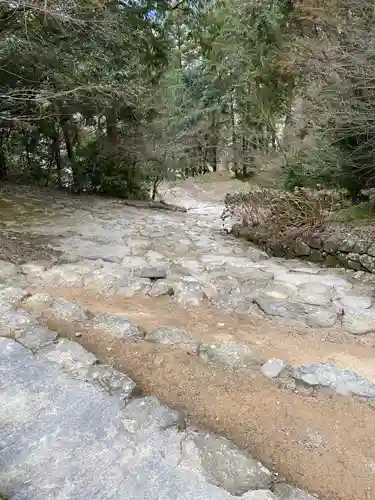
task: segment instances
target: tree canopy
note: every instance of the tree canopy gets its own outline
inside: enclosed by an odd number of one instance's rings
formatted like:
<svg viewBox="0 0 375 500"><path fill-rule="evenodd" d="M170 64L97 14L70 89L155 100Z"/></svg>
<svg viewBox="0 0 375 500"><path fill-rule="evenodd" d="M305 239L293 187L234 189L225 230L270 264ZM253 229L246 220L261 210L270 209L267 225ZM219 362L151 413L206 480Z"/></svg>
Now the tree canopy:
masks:
<svg viewBox="0 0 375 500"><path fill-rule="evenodd" d="M326 0L144 0L0 0L0 181L27 182L120 196L144 197L167 174L193 175L222 168L231 168L240 179L250 177L258 165L277 164L287 187L317 183L345 187L355 194L373 184L374 132L373 93L374 24L373 7L370 1Z"/></svg>

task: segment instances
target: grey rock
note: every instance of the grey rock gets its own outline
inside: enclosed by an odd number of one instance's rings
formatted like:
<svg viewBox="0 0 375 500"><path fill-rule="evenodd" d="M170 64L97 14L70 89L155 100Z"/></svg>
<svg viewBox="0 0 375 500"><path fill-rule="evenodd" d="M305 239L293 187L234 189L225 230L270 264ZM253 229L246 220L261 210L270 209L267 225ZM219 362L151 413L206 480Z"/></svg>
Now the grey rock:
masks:
<svg viewBox="0 0 375 500"><path fill-rule="evenodd" d="M375 256L371 256L366 254L364 254L360 256L359 260L363 267L372 273L375 273Z"/></svg>
<svg viewBox="0 0 375 500"><path fill-rule="evenodd" d="M342 306L345 310L347 308L358 309L367 309L371 307L373 302L373 301L372 297L357 295L359 296L351 295L345 295L339 299Z"/></svg>
<svg viewBox="0 0 375 500"><path fill-rule="evenodd" d="M305 316L306 311L302 304L294 302L287 300L277 300L262 298L256 298L255 303L267 314L273 316L278 316L293 319L297 319Z"/></svg>
<svg viewBox="0 0 375 500"><path fill-rule="evenodd" d="M55 342L58 337L58 333L50 330L42 326L36 325L32 325L18 330L13 336L18 342L27 348L35 352L36 352L43 348L51 345Z"/></svg>
<svg viewBox="0 0 375 500"><path fill-rule="evenodd" d="M230 500L232 496L227 492L208 483L197 471L177 465L180 457L182 433L178 433L176 428L180 420L176 413L158 404L146 405L149 398L131 401L125 408L120 398L112 397L94 385L73 379L62 371L56 364L35 359L29 351L14 341L0 338L0 385L2 389L0 397L0 440L3 449L0 456L1 492L8 498L16 498L20 500L45 500L49 498L82 499L101 498L111 500L159 500L162 493L164 500Z"/></svg>
<svg viewBox="0 0 375 500"><path fill-rule="evenodd" d="M326 285L322 283L308 283L303 283L297 287L297 292L294 296L294 300L301 302L311 305L322 306L328 305L331 301L334 295L334 290L332 286Z"/></svg>
<svg viewBox="0 0 375 500"><path fill-rule="evenodd" d="M7 287L5 288L0 288L0 301L4 301L8 302L13 305L18 305L19 303L30 295L30 293L26 290L22 288L12 287Z"/></svg>
<svg viewBox="0 0 375 500"><path fill-rule="evenodd" d="M338 250L341 252L347 253L352 252L357 242L357 239L351 238L350 238L343 240L339 245Z"/></svg>
<svg viewBox="0 0 375 500"><path fill-rule="evenodd" d="M198 306L203 300L204 296L201 283L196 279L192 277L184 277L177 283L174 289L174 296L177 303L183 306Z"/></svg>
<svg viewBox="0 0 375 500"><path fill-rule="evenodd" d="M321 251L314 249L316 250L311 250L310 257L309 255L309 259L311 262L315 262L317 263L322 262L325 260L325 256Z"/></svg>
<svg viewBox="0 0 375 500"><path fill-rule="evenodd" d="M347 307L344 312L344 315L342 320L342 324L345 330L349 333L356 335L361 335L369 333L375 331L375 309L365 309L349 308Z"/></svg>
<svg viewBox="0 0 375 500"><path fill-rule="evenodd" d="M132 297L135 295L147 294L151 288L151 281L146 278L128 277L130 278L125 278L118 282L113 288L114 294L123 297Z"/></svg>
<svg viewBox="0 0 375 500"><path fill-rule="evenodd" d="M1 260L0 261L0 282L5 282L10 278L14 276L19 272L19 268L14 264L7 261Z"/></svg>
<svg viewBox="0 0 375 500"><path fill-rule="evenodd" d="M336 234L332 234L324 241L323 246L324 251L332 254L336 252L340 243L340 236Z"/></svg>
<svg viewBox="0 0 375 500"><path fill-rule="evenodd" d="M92 313L91 313L86 309L73 302L61 297L58 297L53 300L51 306L50 304L49 309L54 318L60 320L70 322L83 322L92 317Z"/></svg>
<svg viewBox="0 0 375 500"><path fill-rule="evenodd" d="M278 500L270 490L255 490L257 491L252 491L248 492L240 497L244 500Z"/></svg>
<svg viewBox="0 0 375 500"><path fill-rule="evenodd" d="M316 500L317 497L313 496L302 490L284 483L279 483L274 486L274 494L277 500Z"/></svg>
<svg viewBox="0 0 375 500"><path fill-rule="evenodd" d="M130 378L109 365L95 364L89 368L85 379L94 383L103 390L114 396L118 397L126 402L133 397L140 395L140 390L135 382Z"/></svg>
<svg viewBox="0 0 375 500"><path fill-rule="evenodd" d="M284 360L278 359L271 359L264 363L261 367L261 371L264 376L268 378L277 378L283 371L287 366L287 364Z"/></svg>
<svg viewBox="0 0 375 500"><path fill-rule="evenodd" d="M40 280L44 286L52 288L67 287L81 287L83 284L83 276L78 271L76 266L68 264L63 264L65 265L55 266L50 269L46 271L40 276Z"/></svg>
<svg viewBox="0 0 375 500"><path fill-rule="evenodd" d="M292 247L294 251L296 256L300 257L301 256L309 256L311 252L311 248L304 242L300 239L296 239L293 243Z"/></svg>
<svg viewBox="0 0 375 500"><path fill-rule="evenodd" d="M308 385L313 386L321 386L330 388L341 394L345 395L354 394L371 399L375 398L375 383L368 381L355 372L342 369L328 363L319 363L308 365L302 365L296 368L293 372L294 378L302 381Z"/></svg>
<svg viewBox="0 0 375 500"><path fill-rule="evenodd" d="M151 268L143 268L143 269L139 271L139 277L141 278L145 278L153 280L165 279L167 276L166 269L162 268L153 267Z"/></svg>
<svg viewBox="0 0 375 500"><path fill-rule="evenodd" d="M100 330L114 337L127 342L133 342L144 338L145 333L142 329L135 325L124 317L108 313L100 313L93 318L92 324L94 329Z"/></svg>
<svg viewBox="0 0 375 500"><path fill-rule="evenodd" d="M223 341L216 344L201 344L199 351L199 357L206 363L210 363L210 362L232 368L243 368L255 365L260 364L259 358L255 352L246 345L236 343L232 341Z"/></svg>
<svg viewBox="0 0 375 500"><path fill-rule="evenodd" d="M92 354L85 350L81 345L76 342L64 339L61 339L55 344L39 351L37 355L38 358L57 364L68 374L73 377L85 380L87 377L88 372L91 366L97 363L97 358Z"/></svg>
<svg viewBox="0 0 375 500"><path fill-rule="evenodd" d="M360 255L355 253L349 253L347 257L347 263L349 268L355 270L361 270L362 268L362 266L360 262Z"/></svg>
<svg viewBox="0 0 375 500"><path fill-rule="evenodd" d="M155 329L146 335L146 340L166 345L171 345L175 346L192 353L197 353L199 348L200 342L189 333L181 329L173 327L164 326Z"/></svg>
<svg viewBox="0 0 375 500"><path fill-rule="evenodd" d="M167 295L173 295L174 291L172 285L165 281L161 280L157 280L152 286L148 293L149 297L157 297Z"/></svg>
<svg viewBox="0 0 375 500"><path fill-rule="evenodd" d="M187 433L186 437L182 442L182 458L181 465L195 468L205 477L208 482L226 490L233 495L239 496L251 490L263 489L268 490L271 485L271 472L263 466L260 462L255 460L250 456L241 451L226 439L217 435L191 431Z"/></svg>
<svg viewBox="0 0 375 500"><path fill-rule="evenodd" d="M182 416L179 412L162 405L157 399L151 396L133 400L127 406L121 416L121 420L124 427L129 433L133 434L140 433L144 435L152 434L158 431L163 431L171 427L177 428L183 424L184 420Z"/></svg>
<svg viewBox="0 0 375 500"><path fill-rule="evenodd" d="M29 296L24 302L24 307L31 312L36 315L40 314L51 306L54 300L53 296L47 293L39 293Z"/></svg>
<svg viewBox="0 0 375 500"><path fill-rule="evenodd" d="M364 240L358 240L355 244L353 248L353 250L355 253L362 254L366 254L368 249L370 245L368 241Z"/></svg>
<svg viewBox="0 0 375 500"><path fill-rule="evenodd" d="M309 234L310 235L306 235L303 237L303 241L310 247L314 249L320 249L322 245L322 241L319 235Z"/></svg>
<svg viewBox="0 0 375 500"><path fill-rule="evenodd" d="M373 257L375 257L375 244L371 244L366 252L369 255Z"/></svg>
<svg viewBox="0 0 375 500"><path fill-rule="evenodd" d="M324 309L319 309L312 311L308 312L306 320L307 325L313 328L329 328L335 325L338 319L337 311Z"/></svg>

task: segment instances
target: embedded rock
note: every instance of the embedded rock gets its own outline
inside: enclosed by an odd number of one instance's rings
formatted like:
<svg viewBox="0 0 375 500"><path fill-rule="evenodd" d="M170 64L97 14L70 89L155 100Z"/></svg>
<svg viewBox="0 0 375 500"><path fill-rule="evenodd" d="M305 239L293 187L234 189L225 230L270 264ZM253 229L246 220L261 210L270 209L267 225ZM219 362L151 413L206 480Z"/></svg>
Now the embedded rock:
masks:
<svg viewBox="0 0 375 500"><path fill-rule="evenodd" d="M277 500L317 500L317 497L313 496L302 490L298 488L283 483L279 483L274 486L274 494Z"/></svg>
<svg viewBox="0 0 375 500"><path fill-rule="evenodd" d="M164 326L155 329L146 335L146 340L166 345L171 345L175 346L192 353L197 353L199 348L200 342L196 339L189 333L181 329L173 327Z"/></svg>
<svg viewBox="0 0 375 500"><path fill-rule="evenodd" d="M366 398L375 399L375 383L369 381L355 372L339 368L329 363L316 363L318 364L302 365L296 368L293 372L294 378L301 381L310 386L321 386L330 388L339 393L345 395L355 394Z"/></svg>
<svg viewBox="0 0 375 500"><path fill-rule="evenodd" d="M261 371L264 376L268 378L277 378L284 370L287 366L287 364L284 360L278 359L271 359L264 363L261 367Z"/></svg>
<svg viewBox="0 0 375 500"><path fill-rule="evenodd" d="M206 363L210 363L210 362L232 368L244 368L250 366L257 365L260 363L259 358L255 352L246 345L236 343L232 341L224 341L216 344L201 344L199 351L199 357Z"/></svg>
<svg viewBox="0 0 375 500"><path fill-rule="evenodd" d="M118 339L128 342L136 341L144 338L145 332L125 318L124 317L108 313L100 313L93 318L92 325L94 329L103 331L108 334Z"/></svg>
<svg viewBox="0 0 375 500"><path fill-rule="evenodd" d="M241 451L225 438L212 434L201 432L189 431L182 442L182 456L181 465L191 467L198 470L206 479L210 483L224 489L233 495L239 496L251 490L270 490L272 476L270 471L262 465L259 461L255 460L249 455Z"/></svg>
<svg viewBox="0 0 375 500"><path fill-rule="evenodd" d="M375 331L375 309L368 309L346 308L344 312L342 323L345 330L349 333L356 335L361 335L369 333Z"/></svg>

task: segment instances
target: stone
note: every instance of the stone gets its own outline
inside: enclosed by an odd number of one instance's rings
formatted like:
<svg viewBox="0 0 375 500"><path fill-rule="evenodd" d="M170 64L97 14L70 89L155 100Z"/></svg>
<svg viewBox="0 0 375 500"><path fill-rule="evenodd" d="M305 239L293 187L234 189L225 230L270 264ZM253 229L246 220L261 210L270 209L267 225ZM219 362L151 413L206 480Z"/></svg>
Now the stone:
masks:
<svg viewBox="0 0 375 500"><path fill-rule="evenodd" d="M103 331L113 337L128 342L133 342L144 338L145 333L142 329L135 325L124 317L109 313L99 313L93 318L92 325L94 329Z"/></svg>
<svg viewBox="0 0 375 500"><path fill-rule="evenodd" d="M340 252L347 253L352 252L357 242L357 239L351 238L349 238L344 240L339 244L338 249Z"/></svg>
<svg viewBox="0 0 375 500"><path fill-rule="evenodd" d="M361 335L369 333L375 331L375 309L367 309L351 308L347 307L344 311L344 315L342 320L342 324L345 330L349 333L356 335Z"/></svg>
<svg viewBox="0 0 375 500"><path fill-rule="evenodd" d="M329 305L334 295L334 289L332 286L326 285L322 283L312 283L308 282L300 284L297 288L297 293L293 296L294 300L311 305L321 306L325 306Z"/></svg>
<svg viewBox="0 0 375 500"><path fill-rule="evenodd" d="M324 251L330 254L335 254L333 253L337 252L340 241L340 236L336 234L331 234L323 243L323 247Z"/></svg>
<svg viewBox="0 0 375 500"><path fill-rule="evenodd" d="M315 250L311 250L311 252L308 258L311 262L319 263L324 261L325 260L325 256L321 251L314 249Z"/></svg>
<svg viewBox="0 0 375 500"><path fill-rule="evenodd" d="M360 376L358 373L339 368L329 363L316 363L318 364L302 365L293 370L293 377L297 380L299 380L310 386L321 386L329 388L341 394L346 395L353 394L367 398L375 399L375 384Z"/></svg>
<svg viewBox="0 0 375 500"><path fill-rule="evenodd" d="M154 280L165 279L167 276L166 270L162 268L143 268L143 269L139 271L139 277Z"/></svg>
<svg viewBox="0 0 375 500"><path fill-rule="evenodd" d="M233 495L239 496L251 490L255 490L260 489L269 490L272 480L271 472L258 461L241 451L225 438L209 433L189 431L182 442L182 456L181 465L190 467L196 469L205 477L208 482L226 490Z"/></svg>
<svg viewBox="0 0 375 500"><path fill-rule="evenodd" d="M177 466L181 453L181 443L184 433L177 430L182 421L179 415L151 398L134 399L126 407L120 398L110 396L96 385L77 380L62 372L58 365L32 356L30 352L14 341L0 338L0 404L1 410L0 441L3 449L0 456L1 490L9 498L36 500L51 498L87 499L100 498L123 500L159 500L162 492L164 499L185 500L229 500L233 498L229 493L208 483L203 476L191 468Z"/></svg>
<svg viewBox="0 0 375 500"><path fill-rule="evenodd" d="M49 307L49 311L52 316L56 319L69 322L83 322L89 319L93 316L88 310L73 302L61 297L56 297L53 301Z"/></svg>
<svg viewBox="0 0 375 500"><path fill-rule="evenodd" d="M371 256L366 254L360 256L359 261L362 265L365 268L372 273L375 273L375 256Z"/></svg>
<svg viewBox="0 0 375 500"><path fill-rule="evenodd" d="M338 319L337 311L335 311L324 309L319 309L312 311L308 312L306 320L307 325L313 328L328 328L333 327L336 323Z"/></svg>
<svg viewBox="0 0 375 500"><path fill-rule="evenodd" d="M322 246L322 241L320 236L318 235L312 234L308 234L303 236L303 241L310 247L314 249L320 249Z"/></svg>
<svg viewBox="0 0 375 500"><path fill-rule="evenodd" d="M58 337L58 333L50 330L49 329L39 325L32 325L17 331L13 336L18 342L27 348L34 352L38 352L42 348L52 345L56 341Z"/></svg>
<svg viewBox="0 0 375 500"><path fill-rule="evenodd" d="M134 434L138 433L143 434L150 434L170 428L175 427L176 429L183 424L183 417L179 412L162 405L154 396L148 396L147 397L136 399L129 403L121 415L121 420L124 427L129 434Z"/></svg>
<svg viewBox="0 0 375 500"><path fill-rule="evenodd" d="M21 269L22 273L28 276L33 278L40 277L45 270L46 269L44 265L40 264L32 263L26 263L21 266Z"/></svg>
<svg viewBox="0 0 375 500"><path fill-rule="evenodd" d="M57 343L40 350L37 355L38 358L57 364L67 373L71 376L86 380L89 368L97 362L97 358L92 354L85 350L81 345L76 342L64 339L60 339Z"/></svg>
<svg viewBox="0 0 375 500"><path fill-rule="evenodd" d="M347 308L358 309L369 309L372 305L373 301L373 297L358 295L360 296L350 295L344 295L344 296L340 298L340 302L341 306L345 309Z"/></svg>
<svg viewBox="0 0 375 500"><path fill-rule="evenodd" d="M353 248L353 250L355 253L362 254L366 254L368 250L370 245L368 241L359 239L360 240L357 240Z"/></svg>
<svg viewBox="0 0 375 500"><path fill-rule="evenodd" d="M7 261L1 260L0 261L0 282L5 282L10 278L14 276L19 273L19 268L14 264Z"/></svg>
<svg viewBox="0 0 375 500"><path fill-rule="evenodd" d="M279 483L274 486L274 494L277 500L317 500L317 497L313 496L302 490L284 483Z"/></svg>
<svg viewBox="0 0 375 500"><path fill-rule="evenodd" d="M241 496L241 500L278 500L270 490L257 490L255 491L250 491Z"/></svg>
<svg viewBox="0 0 375 500"><path fill-rule="evenodd" d="M298 319L305 316L306 311L302 304L288 300L278 300L262 298L257 298L253 301L267 314L273 316L278 316L291 319Z"/></svg>
<svg viewBox="0 0 375 500"><path fill-rule="evenodd" d="M140 395L140 390L136 383L129 377L109 365L93 364L89 369L85 378L85 379L97 385L97 386L111 395L118 397L122 400L127 401L133 397Z"/></svg>
<svg viewBox="0 0 375 500"><path fill-rule="evenodd" d="M191 353L197 354L200 344L200 342L189 333L181 329L173 327L166 326L162 326L153 330L146 335L146 340L157 343L167 345L172 345L179 348Z"/></svg>
<svg viewBox="0 0 375 500"><path fill-rule="evenodd" d="M309 246L299 238L297 238L294 242L291 248L295 251L294 252L297 257L304 256L309 256L311 252L311 250Z"/></svg>
<svg viewBox="0 0 375 500"><path fill-rule="evenodd" d="M83 283L83 276L77 271L77 267L68 263L63 265L55 266L50 269L46 271L40 276L40 280L44 286L52 288L62 288L66 287L67 288L72 287L77 288L82 287Z"/></svg>
<svg viewBox="0 0 375 500"><path fill-rule="evenodd" d="M347 268L349 267L348 259L348 255L344 253L340 252L337 255L337 257L342 267Z"/></svg>
<svg viewBox="0 0 375 500"><path fill-rule="evenodd" d="M264 363L261 367L261 372L265 377L270 378L277 378L283 371L287 366L287 364L284 360L278 359L271 359Z"/></svg>
<svg viewBox="0 0 375 500"><path fill-rule="evenodd" d="M216 344L201 344L199 351L199 356L202 361L206 363L212 363L235 369L239 369L260 364L259 358L255 352L246 345L236 343L232 341L223 341Z"/></svg>
<svg viewBox="0 0 375 500"><path fill-rule="evenodd" d="M366 252L369 256L374 257L375 257L375 244L371 244Z"/></svg>
<svg viewBox="0 0 375 500"><path fill-rule="evenodd" d="M146 295L150 291L151 287L151 280L144 278L130 277L121 279L113 288L113 294L123 297L132 297L135 295L142 294Z"/></svg>
<svg viewBox="0 0 375 500"><path fill-rule="evenodd" d="M347 264L350 269L357 270L357 271L362 269L362 266L360 262L360 255L356 253L349 253L347 256Z"/></svg>
<svg viewBox="0 0 375 500"><path fill-rule="evenodd" d="M196 279L192 277L184 277L177 283L174 289L174 296L177 303L183 306L197 306L203 301L204 296L201 283Z"/></svg>
<svg viewBox="0 0 375 500"><path fill-rule="evenodd" d="M328 267L332 267L334 268L339 266L341 264L336 256L337 255L327 255L324 261L324 265Z"/></svg>
<svg viewBox="0 0 375 500"><path fill-rule="evenodd" d="M47 293L38 293L32 295L25 300L23 305L26 309L30 311L34 314L37 315L41 314L44 310L49 308L52 304L54 300L53 296Z"/></svg>
<svg viewBox="0 0 375 500"><path fill-rule="evenodd" d="M153 283L151 288L147 294L151 297L157 297L167 295L172 295L174 294L174 290L172 286L172 285L165 281L161 280L158 280L154 283Z"/></svg>
<svg viewBox="0 0 375 500"><path fill-rule="evenodd" d="M22 288L14 287L7 287L5 288L0 288L0 301L4 301L9 303L13 305L17 305L29 296L30 296L30 293L26 290Z"/></svg>

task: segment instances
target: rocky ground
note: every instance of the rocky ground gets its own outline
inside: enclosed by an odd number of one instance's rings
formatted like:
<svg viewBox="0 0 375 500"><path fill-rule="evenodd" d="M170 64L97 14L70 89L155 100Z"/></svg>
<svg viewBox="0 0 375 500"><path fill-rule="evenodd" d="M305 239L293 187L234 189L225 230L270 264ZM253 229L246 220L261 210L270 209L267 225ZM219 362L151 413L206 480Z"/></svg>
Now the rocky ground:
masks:
<svg viewBox="0 0 375 500"><path fill-rule="evenodd" d="M224 185L190 184L166 188L165 199L188 208L186 213L138 209L110 200L29 193L27 197L3 193L2 230L2 259L0 269L0 494L9 499L227 499L237 497L254 500L375 499L375 371L374 356L375 334L374 277L345 271L324 269L308 263L271 258L258 249L221 233L220 214Z"/></svg>

